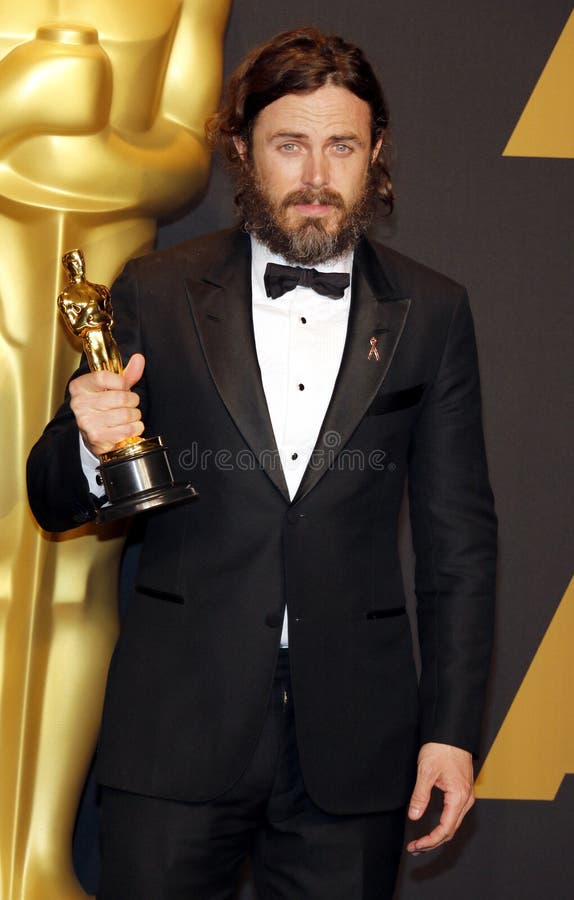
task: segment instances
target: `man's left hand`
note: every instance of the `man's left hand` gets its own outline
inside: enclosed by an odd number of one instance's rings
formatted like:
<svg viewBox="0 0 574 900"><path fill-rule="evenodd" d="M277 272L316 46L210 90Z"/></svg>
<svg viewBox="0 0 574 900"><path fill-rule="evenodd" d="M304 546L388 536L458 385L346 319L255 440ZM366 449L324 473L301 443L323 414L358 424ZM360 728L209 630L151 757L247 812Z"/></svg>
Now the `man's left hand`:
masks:
<svg viewBox="0 0 574 900"><path fill-rule="evenodd" d="M418 759L417 779L409 805L408 818L417 822L423 815L428 805L433 786L439 788L444 794L442 811L439 823L431 832L410 842L406 847L409 852L416 854L434 849L452 838L467 812L474 804L473 774L472 757L470 752L454 746L438 743L426 743L421 748Z"/></svg>

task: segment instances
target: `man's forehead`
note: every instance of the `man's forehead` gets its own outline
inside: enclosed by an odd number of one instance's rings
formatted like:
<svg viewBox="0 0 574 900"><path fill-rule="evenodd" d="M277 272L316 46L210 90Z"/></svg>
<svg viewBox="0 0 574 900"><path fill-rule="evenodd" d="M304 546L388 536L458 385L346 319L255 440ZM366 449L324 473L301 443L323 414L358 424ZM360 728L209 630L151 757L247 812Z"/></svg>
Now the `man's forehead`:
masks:
<svg viewBox="0 0 574 900"><path fill-rule="evenodd" d="M292 93L286 94L264 107L259 114L256 124L262 126L266 132L276 130L296 133L298 128L304 134L308 129L333 128L342 134L360 129L370 128L371 114L368 104L343 86L325 85L313 91L302 93Z"/></svg>

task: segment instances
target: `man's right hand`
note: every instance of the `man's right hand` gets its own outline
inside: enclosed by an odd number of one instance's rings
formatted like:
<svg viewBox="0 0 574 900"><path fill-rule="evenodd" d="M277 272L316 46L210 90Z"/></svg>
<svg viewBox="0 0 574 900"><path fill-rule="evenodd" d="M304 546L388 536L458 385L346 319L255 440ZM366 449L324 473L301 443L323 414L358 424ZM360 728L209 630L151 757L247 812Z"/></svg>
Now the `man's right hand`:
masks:
<svg viewBox="0 0 574 900"><path fill-rule="evenodd" d="M111 450L120 441L128 437L142 435L144 428L139 407L139 396L130 389L141 379L146 361L142 354L136 353L130 359L122 375L108 371L92 372L72 380L69 385L70 397L70 405L86 447L97 456Z"/></svg>

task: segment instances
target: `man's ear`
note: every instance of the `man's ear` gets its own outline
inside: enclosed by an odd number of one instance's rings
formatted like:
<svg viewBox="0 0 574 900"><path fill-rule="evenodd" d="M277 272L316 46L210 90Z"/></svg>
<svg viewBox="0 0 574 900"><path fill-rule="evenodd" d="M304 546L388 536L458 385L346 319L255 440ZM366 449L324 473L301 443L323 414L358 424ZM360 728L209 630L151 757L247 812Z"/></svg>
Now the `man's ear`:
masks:
<svg viewBox="0 0 574 900"><path fill-rule="evenodd" d="M371 165L374 164L378 156L384 141L384 136L382 135L378 140L375 145L372 151L371 156Z"/></svg>
<svg viewBox="0 0 574 900"><path fill-rule="evenodd" d="M242 162L245 162L247 158L247 145L244 139L238 136L234 136L233 141L238 155Z"/></svg>

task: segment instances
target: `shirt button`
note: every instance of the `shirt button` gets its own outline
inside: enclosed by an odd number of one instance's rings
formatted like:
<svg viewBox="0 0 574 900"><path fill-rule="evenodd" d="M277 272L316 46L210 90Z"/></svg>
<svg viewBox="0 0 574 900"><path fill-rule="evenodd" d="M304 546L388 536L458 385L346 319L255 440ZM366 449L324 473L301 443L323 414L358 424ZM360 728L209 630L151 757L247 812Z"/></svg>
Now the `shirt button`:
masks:
<svg viewBox="0 0 574 900"><path fill-rule="evenodd" d="M305 388L304 384L300 383L299 383L298 387L300 391L303 391Z"/></svg>
<svg viewBox="0 0 574 900"><path fill-rule="evenodd" d="M307 323L307 319L305 317L301 317L300 321L301 321L302 324L306 324Z"/></svg>
<svg viewBox="0 0 574 900"><path fill-rule="evenodd" d="M292 454L291 457L292 460L296 460L298 457L298 453L296 452Z"/></svg>

